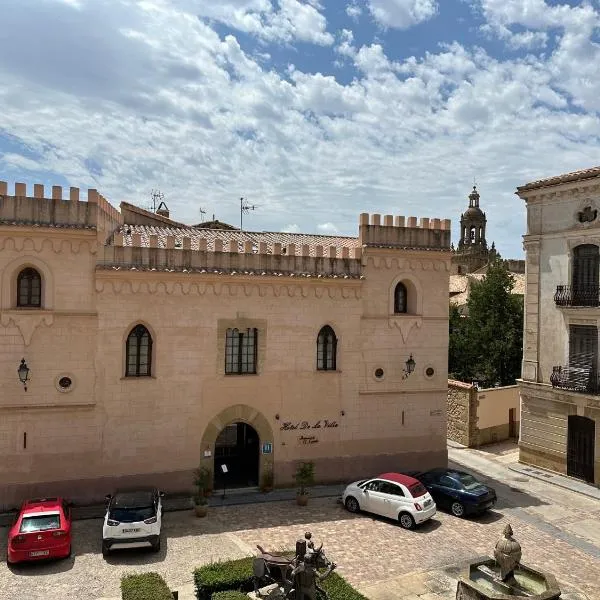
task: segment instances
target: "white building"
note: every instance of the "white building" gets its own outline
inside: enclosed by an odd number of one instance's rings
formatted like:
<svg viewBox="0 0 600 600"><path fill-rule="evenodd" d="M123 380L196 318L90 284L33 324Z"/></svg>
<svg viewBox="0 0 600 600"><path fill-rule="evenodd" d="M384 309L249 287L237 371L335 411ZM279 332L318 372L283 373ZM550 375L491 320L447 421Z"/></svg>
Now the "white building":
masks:
<svg viewBox="0 0 600 600"><path fill-rule="evenodd" d="M598 350L598 336L600 317L600 166L533 182L518 188L517 193L527 203L527 233L524 237L527 280L525 302L524 349L521 388L520 462L547 468L596 484L600 484L600 388Z"/></svg>

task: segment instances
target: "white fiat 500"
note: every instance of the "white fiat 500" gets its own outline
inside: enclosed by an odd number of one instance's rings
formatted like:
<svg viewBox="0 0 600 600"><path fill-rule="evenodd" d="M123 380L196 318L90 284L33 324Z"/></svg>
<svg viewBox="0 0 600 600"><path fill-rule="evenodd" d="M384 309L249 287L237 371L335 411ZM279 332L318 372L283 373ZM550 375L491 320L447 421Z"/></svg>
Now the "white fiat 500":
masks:
<svg viewBox="0 0 600 600"><path fill-rule="evenodd" d="M133 490L119 490L113 495L107 495L107 509L104 520L103 529L102 552L106 557L112 549L131 547L150 547L157 553L160 549L160 537L162 517L162 499L164 495L155 488L141 488Z"/></svg>
<svg viewBox="0 0 600 600"><path fill-rule="evenodd" d="M374 478L358 481L348 485L343 494L342 499L344 506L351 512L365 511L393 519L398 521L403 528L411 529L417 524L421 524L436 515L436 504L421 482L407 475L396 473L386 473Z"/></svg>

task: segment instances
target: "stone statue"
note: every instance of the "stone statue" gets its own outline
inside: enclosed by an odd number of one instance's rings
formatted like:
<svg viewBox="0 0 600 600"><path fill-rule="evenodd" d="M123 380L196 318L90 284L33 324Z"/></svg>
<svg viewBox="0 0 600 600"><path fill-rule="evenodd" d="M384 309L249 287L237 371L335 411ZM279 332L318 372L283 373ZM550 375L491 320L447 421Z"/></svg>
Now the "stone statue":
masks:
<svg viewBox="0 0 600 600"><path fill-rule="evenodd" d="M306 532L304 538L296 541L295 557L291 558L280 555L265 552L261 546L256 546L261 554L254 559L253 569L254 575L254 591L249 594L254 600L264 599L273 600L310 600L327 599L327 593L317 584L331 575L337 565L327 559L322 549L323 545L315 549L311 532ZM259 583L264 584L259 589Z"/></svg>
<svg viewBox="0 0 600 600"><path fill-rule="evenodd" d="M501 570L501 580L506 583L515 584L514 572L521 560L522 553L520 544L513 538L513 529L508 523L503 530L504 539L500 539L496 544L494 552L494 556Z"/></svg>

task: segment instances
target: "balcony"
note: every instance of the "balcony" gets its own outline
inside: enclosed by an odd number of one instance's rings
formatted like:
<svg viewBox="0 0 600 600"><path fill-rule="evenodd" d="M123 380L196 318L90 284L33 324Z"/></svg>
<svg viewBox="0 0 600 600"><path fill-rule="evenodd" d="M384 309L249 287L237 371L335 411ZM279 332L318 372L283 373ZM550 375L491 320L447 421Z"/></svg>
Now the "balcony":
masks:
<svg viewBox="0 0 600 600"><path fill-rule="evenodd" d="M566 307L596 307L600 306L600 287L592 286L575 287L570 285L558 285L554 296L555 306Z"/></svg>
<svg viewBox="0 0 600 600"><path fill-rule="evenodd" d="M581 393L600 395L600 377L589 367L559 366L554 366L550 378L550 382L554 388Z"/></svg>

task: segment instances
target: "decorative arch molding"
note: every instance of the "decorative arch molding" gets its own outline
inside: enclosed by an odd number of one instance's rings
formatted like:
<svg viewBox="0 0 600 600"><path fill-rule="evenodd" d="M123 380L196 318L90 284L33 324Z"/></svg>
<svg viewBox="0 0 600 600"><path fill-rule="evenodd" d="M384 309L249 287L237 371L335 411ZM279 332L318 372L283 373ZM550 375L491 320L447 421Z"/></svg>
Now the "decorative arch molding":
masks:
<svg viewBox="0 0 600 600"><path fill-rule="evenodd" d="M398 275L392 280L388 293L388 312L396 318L405 319L411 316L419 316L423 314L423 289L420 280L412 273L405 272ZM404 283L407 293L407 312L398 315L394 314L395 289L398 283Z"/></svg>
<svg viewBox="0 0 600 600"><path fill-rule="evenodd" d="M26 311L20 312L3 313L0 318L0 323L5 327L9 327L12 322L20 331L23 341L25 347L29 346L35 330L41 325L52 326L54 321L54 317L51 313L36 311L30 312Z"/></svg>
<svg viewBox="0 0 600 600"><path fill-rule="evenodd" d="M411 333L414 328L420 329L422 325L422 316L402 315L394 315L389 317L389 328L397 328L400 332L404 344L407 343Z"/></svg>
<svg viewBox="0 0 600 600"><path fill-rule="evenodd" d="M429 259L412 259L393 256L367 256L366 259L367 266L371 266L375 268L384 268L404 271L409 270L421 270L450 271L450 261L442 260L433 258Z"/></svg>
<svg viewBox="0 0 600 600"><path fill-rule="evenodd" d="M97 253L97 244L96 240L54 239L47 237L7 237L0 240L0 251L7 251L12 250L20 252L27 251L33 251L37 253L41 253L45 251L51 251L57 254L68 252L75 254L79 254L87 248L87 252L93 254Z"/></svg>
<svg viewBox="0 0 600 600"><path fill-rule="evenodd" d="M16 258L11 261L2 272L0 295L0 310L5 310L16 309L17 279L19 272L23 269L29 267L36 269L40 274L42 278L42 297L41 310L53 310L54 306L54 295L55 287L53 273L47 263L37 257L30 255L24 255Z"/></svg>
<svg viewBox="0 0 600 600"><path fill-rule="evenodd" d="M237 422L243 422L254 428L259 437L259 482L266 468L272 468L276 448L274 442L272 427L262 413L253 407L243 404L239 404L228 407L217 414L208 422L202 436L200 454L200 465L213 469L214 464L215 444L218 436L225 427ZM272 454L263 454L260 450L260 444L265 441L272 443Z"/></svg>
<svg viewBox="0 0 600 600"><path fill-rule="evenodd" d="M181 296L196 295L203 296L207 294L216 296L227 295L231 296L244 295L248 297L254 295L260 297L319 298L360 300L362 296L362 292L359 286L334 286L291 284L257 283L250 284L245 282L234 283L174 282L163 282L132 280L108 280L96 279L95 288L97 293L131 294L170 295Z"/></svg>

